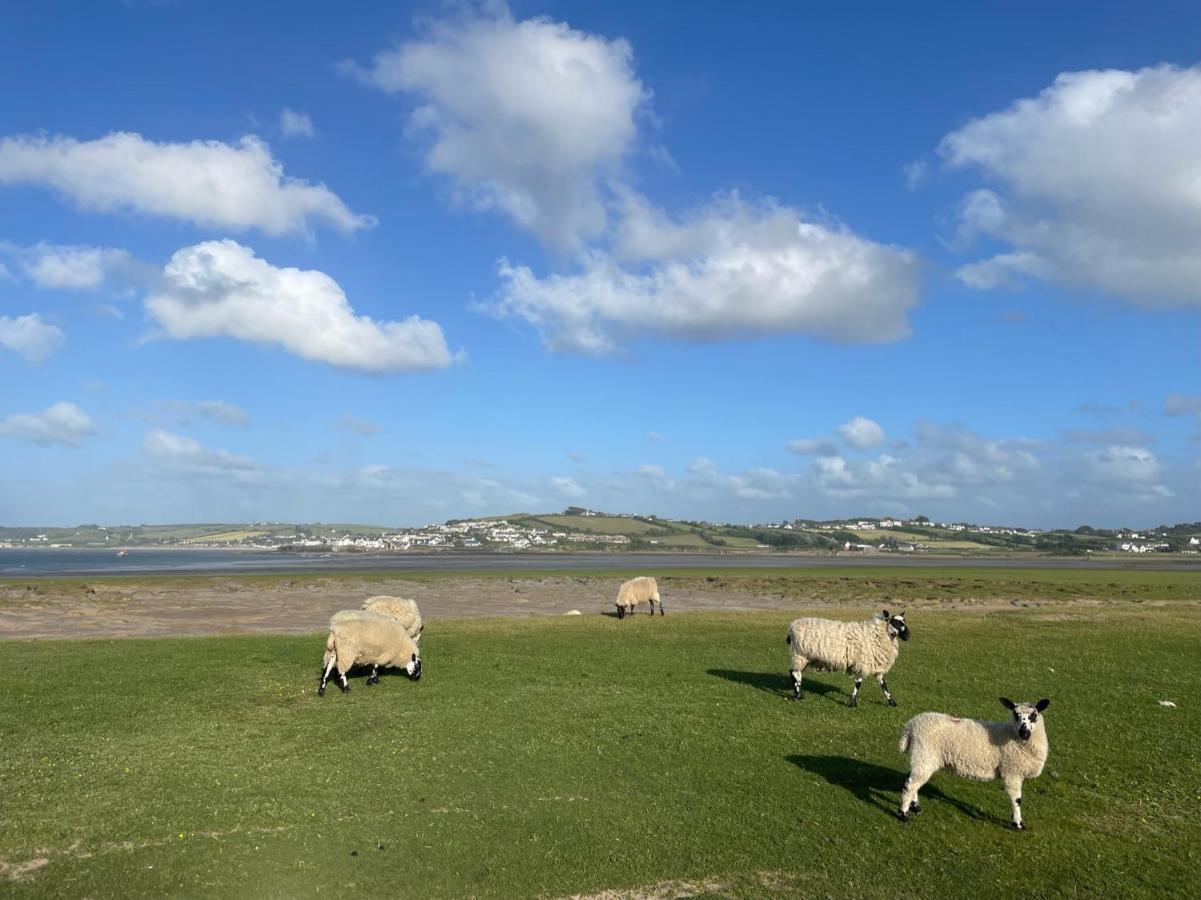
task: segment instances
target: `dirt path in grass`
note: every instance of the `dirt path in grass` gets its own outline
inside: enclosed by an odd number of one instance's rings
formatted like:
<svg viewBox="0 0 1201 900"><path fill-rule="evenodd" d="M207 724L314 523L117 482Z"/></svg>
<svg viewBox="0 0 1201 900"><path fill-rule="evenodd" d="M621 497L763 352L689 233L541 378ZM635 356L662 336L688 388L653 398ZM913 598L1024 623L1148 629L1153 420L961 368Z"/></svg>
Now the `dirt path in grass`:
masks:
<svg viewBox="0 0 1201 900"><path fill-rule="evenodd" d="M553 576L537 578L451 577L419 582L402 578L362 580L349 575L323 579L242 581L217 577L186 582L62 582L0 586L0 639L91 638L248 633L306 634L323 629L334 610L358 607L366 597L380 593L416 598L426 620L502 616L522 617L564 615L575 609L585 615L613 614L613 599L622 578ZM1048 615L1072 615L1064 606L1098 605L1101 601L1084 598L1015 599L1003 596L968 598L883 595L869 582L838 591L821 584L797 593L797 587L766 578L660 578L660 587L668 614L696 610L790 610L806 607L838 606L865 612L884 602L910 608L964 609L985 611L998 608L1056 606Z"/></svg>

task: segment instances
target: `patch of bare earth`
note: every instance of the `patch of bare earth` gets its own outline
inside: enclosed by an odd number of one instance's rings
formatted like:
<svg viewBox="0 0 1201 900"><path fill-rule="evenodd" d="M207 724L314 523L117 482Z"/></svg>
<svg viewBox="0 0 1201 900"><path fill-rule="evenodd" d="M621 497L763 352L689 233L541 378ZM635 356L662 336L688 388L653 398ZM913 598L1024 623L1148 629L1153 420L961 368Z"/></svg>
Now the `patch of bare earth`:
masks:
<svg viewBox="0 0 1201 900"><path fill-rule="evenodd" d="M324 628L333 611L360 606L365 598L377 593L415 598L425 619L556 616L579 610L584 614L612 613L620 578L557 576L537 578L483 578L467 576L418 581L397 578L364 580L350 576L296 581L284 576L274 581L242 581L226 578L199 579L189 582L56 583L44 585L0 585L0 638L21 639L136 637L235 634L307 634ZM660 585L667 614L700 610L736 611L836 607L867 613L882 603L867 584L837 596L818 590L803 591L765 579L661 578ZM928 608L979 611L1100 604L1088 599L939 598L891 596L887 602L907 609Z"/></svg>

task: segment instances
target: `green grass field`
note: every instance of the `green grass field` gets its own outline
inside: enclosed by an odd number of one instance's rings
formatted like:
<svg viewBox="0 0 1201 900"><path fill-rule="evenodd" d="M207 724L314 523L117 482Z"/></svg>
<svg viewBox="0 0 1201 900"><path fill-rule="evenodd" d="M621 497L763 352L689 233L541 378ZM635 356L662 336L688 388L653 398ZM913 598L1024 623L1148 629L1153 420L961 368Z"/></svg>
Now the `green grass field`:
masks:
<svg viewBox="0 0 1201 900"><path fill-rule="evenodd" d="M426 629L423 680L388 677L369 690L358 677L350 694L314 695L322 636L0 643L0 740L0 892L8 896L477 896L555 896L611 889L719 896L1196 896L1201 847L1201 610L1169 599L1161 605L909 614L913 634L889 680L902 707L890 710L869 683L859 710L846 709L847 676L815 675L804 703L788 702L784 632L790 613L689 614L618 621L608 617L436 622ZM1025 787L1026 834L1007 830L1008 802L999 786L936 776L923 794L924 815L906 826L891 817L905 769L895 744L904 720L923 709L1001 718L1000 694L1023 700L1049 696L1050 759L1045 774Z"/></svg>

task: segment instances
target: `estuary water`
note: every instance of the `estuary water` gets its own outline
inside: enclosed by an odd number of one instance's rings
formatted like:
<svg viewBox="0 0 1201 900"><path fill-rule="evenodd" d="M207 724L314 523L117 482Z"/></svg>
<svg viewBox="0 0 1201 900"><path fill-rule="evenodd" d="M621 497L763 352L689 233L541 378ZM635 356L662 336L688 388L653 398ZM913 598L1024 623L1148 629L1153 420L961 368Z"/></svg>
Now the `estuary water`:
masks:
<svg viewBox="0 0 1201 900"><path fill-rule="evenodd" d="M523 553L494 552L326 553L291 553L213 549L131 548L123 558L110 549L0 549L0 578L60 576L230 574L260 572L332 572L454 570L458 571L587 569L592 570L730 567L737 568L792 567L826 568L876 566L1023 568L1130 568L1197 572L1201 576L1201 558L1166 557L1153 559L1009 558L841 555L676 553L667 552Z"/></svg>

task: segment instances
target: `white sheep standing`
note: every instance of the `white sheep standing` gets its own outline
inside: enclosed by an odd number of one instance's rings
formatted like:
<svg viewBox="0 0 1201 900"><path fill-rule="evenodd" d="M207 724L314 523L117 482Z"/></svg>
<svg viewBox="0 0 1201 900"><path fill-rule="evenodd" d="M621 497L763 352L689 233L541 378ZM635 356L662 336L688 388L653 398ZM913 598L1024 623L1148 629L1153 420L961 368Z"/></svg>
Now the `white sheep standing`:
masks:
<svg viewBox="0 0 1201 900"><path fill-rule="evenodd" d="M803 699L802 674L807 665L825 671L844 672L854 675L854 689L847 704L856 708L859 689L865 676L875 675L889 705L897 707L884 678L896 661L899 651L898 639L908 641L909 631L902 612L892 617L886 609L881 614L861 622L848 622L819 618L798 618L791 623L786 639L790 647L790 668L795 700Z"/></svg>
<svg viewBox="0 0 1201 900"><path fill-rule="evenodd" d="M336 665L341 690L345 693L350 691L346 673L356 664L372 665L372 670L367 680L368 687L379 682L378 668L383 667L403 667L410 678L415 681L421 679L422 667L417 646L399 622L378 614L367 614L360 617L332 622L329 630L317 695L323 695L329 677Z"/></svg>
<svg viewBox="0 0 1201 900"><path fill-rule="evenodd" d="M919 789L937 772L944 769L962 777L985 781L1000 777L1012 804L1012 826L1019 830L1024 829L1021 814L1021 794L1024 779L1038 777L1043 770L1049 751L1047 735L1039 716L1051 703L1045 698L1034 704L1016 704L1005 697L999 700L1012 714L1012 720L999 722L959 718L936 712L925 712L916 716L905 725L899 745L900 751L908 754L910 771L901 796L899 816L903 821L922 811L917 798Z"/></svg>
<svg viewBox="0 0 1201 900"><path fill-rule="evenodd" d="M361 618L368 618L372 615L381 615L399 622L416 644L420 644L423 628L423 622L418 606L414 600L385 595L378 595L366 599L359 610L341 610L331 615L330 624Z"/></svg>
<svg viewBox="0 0 1201 900"><path fill-rule="evenodd" d="M656 581L653 577L645 576L639 576L625 582L620 586L616 602L618 618L623 619L628 614L632 614L635 606L642 603L650 603L650 615L654 615L656 601L660 615L664 615L663 605L659 593Z"/></svg>

